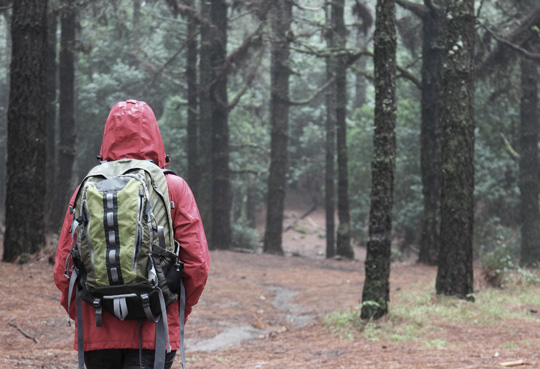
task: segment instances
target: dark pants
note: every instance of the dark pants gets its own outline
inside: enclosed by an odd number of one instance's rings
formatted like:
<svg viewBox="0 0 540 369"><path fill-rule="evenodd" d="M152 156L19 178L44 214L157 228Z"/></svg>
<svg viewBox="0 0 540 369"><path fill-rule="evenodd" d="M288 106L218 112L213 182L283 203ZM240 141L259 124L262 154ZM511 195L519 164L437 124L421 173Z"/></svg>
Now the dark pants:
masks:
<svg viewBox="0 0 540 369"><path fill-rule="evenodd" d="M139 353L139 349L112 349L108 350L84 351L84 359L87 369L137 369L141 368L148 369L152 369L154 362L154 350L142 350L142 363L140 363ZM165 362L165 369L170 369L175 359L176 351L171 351L171 353L166 353Z"/></svg>

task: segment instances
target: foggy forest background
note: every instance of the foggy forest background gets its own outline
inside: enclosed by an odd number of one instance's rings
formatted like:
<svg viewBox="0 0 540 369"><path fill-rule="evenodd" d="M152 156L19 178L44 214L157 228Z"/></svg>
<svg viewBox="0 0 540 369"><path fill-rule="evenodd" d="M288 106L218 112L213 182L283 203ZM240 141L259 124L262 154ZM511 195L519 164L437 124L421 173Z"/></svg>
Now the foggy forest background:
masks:
<svg viewBox="0 0 540 369"><path fill-rule="evenodd" d="M374 72L374 34L376 30L376 4L375 0L319 1L266 1L121 0L95 1L49 0L46 18L49 31L45 64L47 72L47 151L46 172L45 221L49 233L58 233L69 196L88 170L97 163L104 123L112 104L131 98L148 102L158 119L167 154L173 159L169 167L188 180L198 200L211 248L259 248L264 238L264 251L279 253L282 227L262 235L255 232L255 214L277 209L273 219L284 220L278 185L273 184L272 163L282 163L288 192L302 195L306 207L322 207L340 214L337 224L327 224L327 256L353 257L347 243L367 245L372 197L372 168L377 77ZM534 244L527 258L523 258L522 233L524 221L540 230L538 203L538 64L540 60L540 5L531 0L508 1L488 0L474 2L474 100L474 200L473 257L478 260L499 250L512 259L532 266L540 260L540 245ZM395 143L391 236L394 253L411 253L427 264L437 264L440 211L439 187L444 166L440 157L442 129L439 122L442 104L444 56L454 52L445 43L443 27L448 16L444 6L454 2L395 0L395 24ZM0 4L0 206L5 220L8 107L12 38L11 29L12 3L4 0ZM285 157L271 157L272 146L281 134L285 142ZM281 77L287 83L273 99L271 92ZM272 201L272 189L277 186L277 201ZM280 54L284 60L274 64Z"/></svg>

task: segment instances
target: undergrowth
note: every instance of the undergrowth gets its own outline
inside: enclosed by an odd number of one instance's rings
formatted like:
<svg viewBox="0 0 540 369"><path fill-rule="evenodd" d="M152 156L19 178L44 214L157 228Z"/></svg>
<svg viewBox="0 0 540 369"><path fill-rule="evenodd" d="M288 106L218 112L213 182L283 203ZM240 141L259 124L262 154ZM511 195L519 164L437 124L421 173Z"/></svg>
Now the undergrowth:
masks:
<svg viewBox="0 0 540 369"><path fill-rule="evenodd" d="M512 288L501 289L497 288L486 288L475 293L475 302L469 302L452 297L436 295L433 290L433 285L414 285L409 288L404 288L393 295L388 315L376 321L364 321L360 319L360 306L351 308L345 311L335 312L329 315L324 319L324 323L331 328L333 332L345 339L362 338L372 341L399 342L413 341L421 343L425 346L439 348L446 347L447 343L443 338L447 329L456 326L486 326L504 324L516 319L525 319L538 323L540 306L540 283L522 283L531 280L531 276L520 277L516 271L512 281ZM528 271L532 275L538 277L536 273Z"/></svg>

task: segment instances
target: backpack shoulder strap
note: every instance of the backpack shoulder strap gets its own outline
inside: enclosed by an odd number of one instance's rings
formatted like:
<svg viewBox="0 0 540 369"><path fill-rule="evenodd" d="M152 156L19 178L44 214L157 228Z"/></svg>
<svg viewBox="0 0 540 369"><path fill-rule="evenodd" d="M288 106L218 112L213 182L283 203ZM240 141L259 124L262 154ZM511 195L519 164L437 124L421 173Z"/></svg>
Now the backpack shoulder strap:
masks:
<svg viewBox="0 0 540 369"><path fill-rule="evenodd" d="M172 174L178 176L178 174L172 170L167 168L163 169L162 168L162 172L165 174Z"/></svg>

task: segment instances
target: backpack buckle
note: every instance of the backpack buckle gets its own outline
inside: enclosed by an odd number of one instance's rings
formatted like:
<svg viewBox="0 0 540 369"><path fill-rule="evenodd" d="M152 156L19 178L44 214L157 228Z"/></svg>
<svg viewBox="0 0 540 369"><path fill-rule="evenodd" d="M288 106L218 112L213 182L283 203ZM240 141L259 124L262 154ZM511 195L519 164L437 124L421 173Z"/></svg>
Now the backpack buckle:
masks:
<svg viewBox="0 0 540 369"><path fill-rule="evenodd" d="M95 312L96 320L96 327L101 327L102 325L102 312L101 299L99 298L94 298L92 302L93 307L96 309L96 314Z"/></svg>
<svg viewBox="0 0 540 369"><path fill-rule="evenodd" d="M176 267L176 271L179 272L183 272L184 268L184 262L178 261L177 260Z"/></svg>

